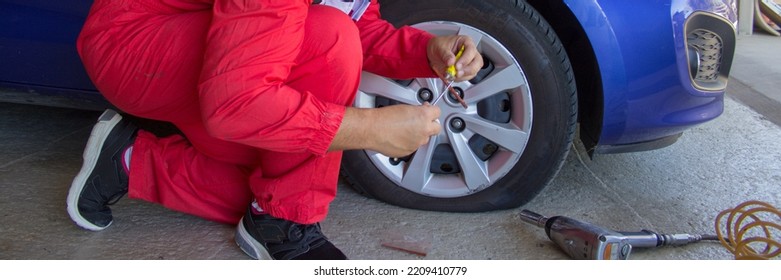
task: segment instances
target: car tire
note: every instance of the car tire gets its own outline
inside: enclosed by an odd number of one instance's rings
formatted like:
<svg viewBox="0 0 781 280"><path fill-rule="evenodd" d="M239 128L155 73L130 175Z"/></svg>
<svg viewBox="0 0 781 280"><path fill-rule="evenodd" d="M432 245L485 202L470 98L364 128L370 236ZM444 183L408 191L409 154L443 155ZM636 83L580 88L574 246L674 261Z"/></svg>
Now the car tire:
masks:
<svg viewBox="0 0 781 280"><path fill-rule="evenodd" d="M551 27L529 4L523 1L437 0L432 1L398 0L384 2L381 11L385 19L397 26L411 25L439 35L459 33L479 36L478 48L485 58L484 77L460 84L466 93L465 99L481 89L480 84L496 85L508 82L497 78L500 72L517 66L516 73L508 76L518 87L491 94L492 97L471 103L472 110L457 111L453 103L441 102L436 105L443 109L443 134L439 144L431 142L406 159L389 158L372 151L358 150L344 151L341 173L348 183L361 194L401 207L424 210L455 212L477 212L516 208L528 202L549 184L559 171L570 148L577 122L577 97L573 72L564 48ZM364 72L355 107L379 107L399 103L420 104L424 101L419 95L417 103L381 98L376 86L366 89L371 82L382 78ZM471 138L458 139L465 133L454 132L454 126L448 123L457 117L471 118L473 124L477 123L495 128L510 128L508 133L496 138L474 140L481 132L470 131ZM432 79L421 78L410 81L394 81L415 93L428 86L438 88ZM415 184L404 180L408 173L422 178L409 179ZM504 142L514 135L524 135L520 139ZM428 158L422 166L414 162L418 156L421 161ZM475 172L475 163L482 172ZM485 177L469 181L481 175ZM505 151L504 146L513 147ZM496 143L492 139L502 140Z"/></svg>

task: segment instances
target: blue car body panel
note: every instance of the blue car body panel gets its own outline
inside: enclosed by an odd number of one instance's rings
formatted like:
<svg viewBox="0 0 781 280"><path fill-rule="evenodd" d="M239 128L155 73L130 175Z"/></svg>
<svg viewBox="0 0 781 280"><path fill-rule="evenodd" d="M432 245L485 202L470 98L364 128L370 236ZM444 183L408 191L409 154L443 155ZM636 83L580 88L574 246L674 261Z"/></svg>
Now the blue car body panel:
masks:
<svg viewBox="0 0 781 280"><path fill-rule="evenodd" d="M693 126L716 118L722 113L724 91L704 91L696 89L689 78L684 29L686 20L695 10L718 14L735 26L737 19L735 1L726 0L708 1L629 1L621 0L603 1L565 0L566 4L582 25L593 47L602 79L604 110L601 134L599 140L599 145L621 145L650 141L679 133Z"/></svg>
<svg viewBox="0 0 781 280"><path fill-rule="evenodd" d="M76 40L93 0L70 0L66 1L38 0L0 0L0 99L6 101L91 109L105 108L108 104L97 91L87 75L75 48Z"/></svg>
<svg viewBox="0 0 781 280"><path fill-rule="evenodd" d="M94 87L85 73L75 49L75 40L82 25L92 2L88 0L55 1L47 0L1 0L0 19L3 23L0 32L3 65L0 69L0 80L4 82L12 82L36 86L53 87L70 89L95 91Z"/></svg>
<svg viewBox="0 0 781 280"><path fill-rule="evenodd" d="M598 146L618 146L651 141L680 133L693 126L718 117L723 111L724 90L706 91L692 86L686 57L685 28L687 18L697 12L706 12L718 15L733 26L737 23L736 0L667 0L639 1L613 0L562 0L580 24L592 46L598 67L603 100L601 127ZM75 49L75 42L92 0L53 1L49 0L0 0L0 92L21 92L33 95L54 96L105 103L86 74Z"/></svg>

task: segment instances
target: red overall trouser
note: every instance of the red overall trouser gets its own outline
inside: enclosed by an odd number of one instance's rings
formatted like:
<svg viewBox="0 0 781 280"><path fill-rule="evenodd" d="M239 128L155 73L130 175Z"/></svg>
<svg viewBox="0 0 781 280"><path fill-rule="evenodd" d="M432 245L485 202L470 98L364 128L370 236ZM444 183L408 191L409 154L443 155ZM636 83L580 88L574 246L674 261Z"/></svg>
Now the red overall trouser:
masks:
<svg viewBox="0 0 781 280"><path fill-rule="evenodd" d="M163 205L168 208L220 222L237 223L253 199L271 215L300 223L313 223L323 220L335 195L341 152L327 152L340 124L346 107L352 104L362 70L396 78L434 75L427 63L425 47L432 35L407 27L397 29L379 18L378 4L374 2L360 21L354 22L341 11L304 0L268 1L176 0L96 0L77 42L78 49L90 77L106 99L124 112L145 118L172 122L186 137L176 135L160 138L146 131L140 131L134 144L130 167L129 196Z"/></svg>

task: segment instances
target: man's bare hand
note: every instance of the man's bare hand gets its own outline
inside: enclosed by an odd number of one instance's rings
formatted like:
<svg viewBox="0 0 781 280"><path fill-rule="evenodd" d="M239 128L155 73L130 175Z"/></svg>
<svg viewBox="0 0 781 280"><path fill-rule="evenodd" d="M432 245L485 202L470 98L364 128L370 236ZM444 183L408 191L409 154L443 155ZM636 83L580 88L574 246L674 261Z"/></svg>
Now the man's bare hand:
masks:
<svg viewBox="0 0 781 280"><path fill-rule="evenodd" d="M444 77L446 68L451 65L455 65L457 72L456 81L463 81L472 79L483 66L483 58L477 50L475 45L470 36L460 35L451 35L449 36L438 36L429 40L427 47L427 55L431 67L440 77ZM456 54L457 50L462 44L464 47L464 52L459 60L456 62Z"/></svg>
<svg viewBox="0 0 781 280"><path fill-rule="evenodd" d="M440 108L426 104L422 106L401 105L384 107L379 109L377 113L381 115L378 128L380 134L378 138L379 142L377 147L374 150L390 157L401 157L409 155L428 142L431 136L439 133L441 129L440 123L436 121L440 114Z"/></svg>
<svg viewBox="0 0 781 280"><path fill-rule="evenodd" d="M409 155L428 142L431 136L440 133L441 126L437 120L441 113L440 108L426 104L421 106L405 105L396 105L373 109L348 108L339 130L329 150L369 149L390 157L403 157Z"/></svg>

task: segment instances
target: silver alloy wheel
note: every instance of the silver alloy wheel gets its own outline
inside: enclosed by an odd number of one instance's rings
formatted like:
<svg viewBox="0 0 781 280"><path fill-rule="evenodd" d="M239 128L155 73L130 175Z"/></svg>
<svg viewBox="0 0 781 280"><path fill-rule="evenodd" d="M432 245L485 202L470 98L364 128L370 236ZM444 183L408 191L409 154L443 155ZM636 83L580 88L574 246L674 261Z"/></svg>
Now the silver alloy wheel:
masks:
<svg viewBox="0 0 781 280"><path fill-rule="evenodd" d="M373 151L365 151L377 169L394 183L410 191L423 195L445 198L465 196L486 189L507 174L518 161L524 151L529 138L532 124L532 101L527 79L521 67L508 50L496 39L473 27L455 22L438 21L421 23L414 26L436 35L448 35L457 34L470 36L476 44L479 52L496 67L485 78L474 84L470 81L458 82L452 86L462 89L468 106L467 110L447 96L437 103L442 113L439 120L443 127L440 134L432 137L428 144L421 146L410 160L401 162ZM378 97L406 104L419 105L423 103L418 93L423 89L428 89L437 96L445 86L439 78L417 78L407 84L373 74L364 71L354 105L360 108L374 108ZM478 111L478 103L497 94L509 95L509 121L505 123L484 119ZM461 171L455 174L441 174L430 172L436 146L443 144L451 146ZM477 156L468 143L476 134L488 140L499 148L484 160ZM450 122L465 124L460 130Z"/></svg>

